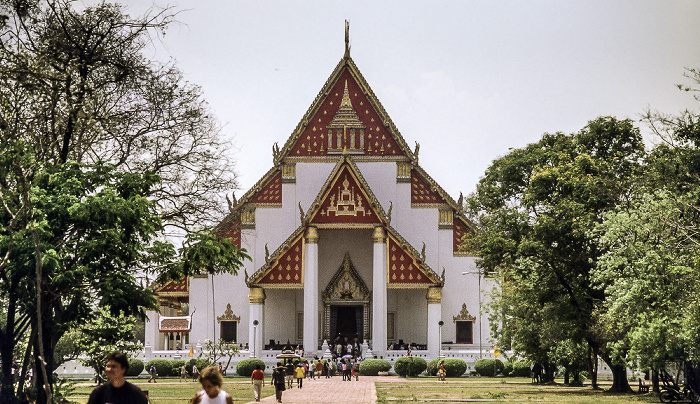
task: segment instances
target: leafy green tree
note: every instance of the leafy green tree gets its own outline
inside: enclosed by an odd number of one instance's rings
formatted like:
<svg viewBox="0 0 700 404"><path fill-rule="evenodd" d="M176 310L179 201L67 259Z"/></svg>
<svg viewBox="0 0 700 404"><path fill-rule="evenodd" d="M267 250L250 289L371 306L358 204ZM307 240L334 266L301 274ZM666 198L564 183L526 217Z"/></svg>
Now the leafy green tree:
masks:
<svg viewBox="0 0 700 404"><path fill-rule="evenodd" d="M207 339L205 342L204 348L197 358L205 358L210 364L217 365L221 359L222 361L222 369L224 373L230 365L232 359L240 350L238 346L234 344L220 339L216 341L214 341ZM227 360L224 366L223 360Z"/></svg>
<svg viewBox="0 0 700 404"><path fill-rule="evenodd" d="M185 82L177 67L151 62L141 54L151 35L164 31L174 16L168 9L133 18L124 14L120 6L105 3L76 10L68 0L0 1L0 198L0 300L7 302L7 316L0 325L0 356L4 363L34 367L39 403L51 402L51 374L58 365L54 360L55 345L64 333L94 316L97 307L108 307L113 316L142 315L156 304L141 275L178 279L199 270L235 273L247 255L226 240L211 234L204 228L222 214L223 193L238 187L230 158L226 158L229 145L219 139L219 129L197 87ZM9 365L3 367L0 389L0 402L16 402L23 384L15 392ZM186 239L180 252L168 237L177 232ZM28 338L27 348L19 358L14 350L18 343Z"/></svg>
<svg viewBox="0 0 700 404"><path fill-rule="evenodd" d="M471 248L477 248L480 266L488 271L500 271L505 280L503 289L492 308L501 321L494 332L501 347L512 347L533 360L542 355L546 356L545 347L569 340L578 343L584 341L613 369L613 391L630 391L626 378L624 357L614 356L608 343L620 337L600 327L597 318L597 305L606 298L603 291L593 286L591 272L603 251L599 249L590 231L603 220L603 214L625 199L644 153L641 135L629 120L602 117L590 122L577 134L545 134L539 142L512 151L507 155L494 161L478 184L476 192L467 201L478 230L467 242Z"/></svg>
<svg viewBox="0 0 700 404"><path fill-rule="evenodd" d="M94 369L97 383L104 381L107 354L113 351L121 351L128 355L138 351L144 347L132 342L134 334L135 317L121 315L113 316L107 308L100 308L91 321L78 328L76 344L82 355L78 358L81 363Z"/></svg>

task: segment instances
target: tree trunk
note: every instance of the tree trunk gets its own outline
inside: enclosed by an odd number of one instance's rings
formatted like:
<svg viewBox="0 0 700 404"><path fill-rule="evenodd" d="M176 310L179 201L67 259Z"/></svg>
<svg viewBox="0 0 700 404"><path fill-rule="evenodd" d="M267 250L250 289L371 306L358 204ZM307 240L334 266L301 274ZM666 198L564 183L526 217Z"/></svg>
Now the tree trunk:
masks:
<svg viewBox="0 0 700 404"><path fill-rule="evenodd" d="M597 382L597 363L598 357L596 352L589 344L589 354L587 358L588 362L589 372L591 380L591 387L595 390L599 389Z"/></svg>
<svg viewBox="0 0 700 404"><path fill-rule="evenodd" d="M627 367L620 365L612 365L611 368L613 375L613 384L609 392L627 393L632 391L627 379Z"/></svg>
<svg viewBox="0 0 700 404"><path fill-rule="evenodd" d="M659 377L659 372L656 368L651 370L652 390L653 392L658 393L660 392Z"/></svg>

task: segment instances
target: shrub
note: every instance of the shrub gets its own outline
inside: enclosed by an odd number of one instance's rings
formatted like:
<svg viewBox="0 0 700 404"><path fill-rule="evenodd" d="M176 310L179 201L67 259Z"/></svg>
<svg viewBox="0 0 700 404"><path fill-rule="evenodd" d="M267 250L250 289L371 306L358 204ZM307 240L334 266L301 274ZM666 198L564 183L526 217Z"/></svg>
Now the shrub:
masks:
<svg viewBox="0 0 700 404"><path fill-rule="evenodd" d="M180 376L180 370L185 363L185 361L183 360L172 360L171 359L170 364L172 371L171 376Z"/></svg>
<svg viewBox="0 0 700 404"><path fill-rule="evenodd" d="M398 375L403 376L416 376L424 371L427 367L427 363L424 359L420 357L406 356L397 359L394 363L394 370Z"/></svg>
<svg viewBox="0 0 700 404"><path fill-rule="evenodd" d="M153 359L146 363L145 369L149 372L151 364L155 365L156 371L159 377L163 377L168 376L172 376L172 365L170 361L165 359Z"/></svg>
<svg viewBox="0 0 700 404"><path fill-rule="evenodd" d="M504 361L503 361L496 359L495 358L496 363L495 364L496 370L495 374L497 375L499 374L503 374L505 365L504 366Z"/></svg>
<svg viewBox="0 0 700 404"><path fill-rule="evenodd" d="M193 365L196 364L198 369L199 374L202 370L207 367L210 366L210 362L206 359L197 359L193 358L189 360L188 360L186 364L186 368L189 374L192 375Z"/></svg>
<svg viewBox="0 0 700 404"><path fill-rule="evenodd" d="M496 375L499 370L502 370L501 366L503 366L500 360L496 359L480 359L476 361L474 366L475 370L479 375L483 376L492 377Z"/></svg>
<svg viewBox="0 0 700 404"><path fill-rule="evenodd" d="M509 377L507 376L512 376L513 370L513 361L511 361L509 360L504 363L503 375Z"/></svg>
<svg viewBox="0 0 700 404"><path fill-rule="evenodd" d="M391 365L389 361L382 359L365 359L360 363L359 370L362 375L373 376L377 376L379 372L387 372L391 369Z"/></svg>
<svg viewBox="0 0 700 404"><path fill-rule="evenodd" d="M467 369L467 365L465 361L461 359L455 358L437 358L428 363L428 374L432 376L436 376L439 370L440 362L444 362L444 366L446 371L446 377L458 377L464 374Z"/></svg>
<svg viewBox="0 0 700 404"><path fill-rule="evenodd" d="M138 359L129 359L128 364L129 362L129 366L127 370L125 375L128 376L132 376L132 377L140 375L141 373L144 369L144 362Z"/></svg>
<svg viewBox="0 0 700 404"><path fill-rule="evenodd" d="M514 377L527 377L531 376L530 363L526 361L522 360L518 360L513 363L513 371L511 375Z"/></svg>
<svg viewBox="0 0 700 404"><path fill-rule="evenodd" d="M258 364L264 370L266 366L263 360L256 358L252 358L250 359L245 359L238 362L236 366L236 372L239 376L250 377Z"/></svg>

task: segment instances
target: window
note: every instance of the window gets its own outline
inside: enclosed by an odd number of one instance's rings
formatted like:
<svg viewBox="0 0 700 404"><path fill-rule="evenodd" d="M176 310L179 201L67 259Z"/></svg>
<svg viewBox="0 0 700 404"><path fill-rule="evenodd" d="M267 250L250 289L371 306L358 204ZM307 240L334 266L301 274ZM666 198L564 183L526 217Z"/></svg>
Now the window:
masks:
<svg viewBox="0 0 700 404"><path fill-rule="evenodd" d="M237 327L238 321L221 321L220 324L221 328L220 333L220 339L225 342L234 343L237 341Z"/></svg>
<svg viewBox="0 0 700 404"><path fill-rule="evenodd" d="M461 344L473 344L473 321L456 321L456 343Z"/></svg>

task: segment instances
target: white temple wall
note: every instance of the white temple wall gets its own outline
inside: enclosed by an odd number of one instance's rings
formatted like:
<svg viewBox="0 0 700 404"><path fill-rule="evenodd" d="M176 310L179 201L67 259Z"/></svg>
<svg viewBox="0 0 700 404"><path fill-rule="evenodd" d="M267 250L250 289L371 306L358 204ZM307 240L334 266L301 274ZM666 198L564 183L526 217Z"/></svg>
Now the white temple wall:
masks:
<svg viewBox="0 0 700 404"><path fill-rule="evenodd" d="M427 312L426 289L389 289L387 297L388 312L395 312L395 343L402 339L405 344L412 343L423 344L427 344Z"/></svg>
<svg viewBox="0 0 700 404"><path fill-rule="evenodd" d="M319 299L321 299L321 295L335 274L341 266L346 252L350 255L351 262L369 290L372 290L372 262L373 258L372 254L373 242L372 235L374 230L368 229L347 230L325 229L320 229L319 232ZM319 306L322 308L322 301Z"/></svg>
<svg viewBox="0 0 700 404"><path fill-rule="evenodd" d="M296 181L294 194L293 209L296 214L292 216L296 219L294 229L300 225L300 217L298 207L300 202L303 210L307 213L311 204L315 199L335 166L336 162L323 163L315 162L313 163L296 163Z"/></svg>
<svg viewBox="0 0 700 404"><path fill-rule="evenodd" d="M288 339L294 346L297 342L297 334L296 323L297 313L303 312L303 289L265 289L266 296L265 305L265 320L263 338L263 343L266 345L272 339L282 344L286 343Z"/></svg>

